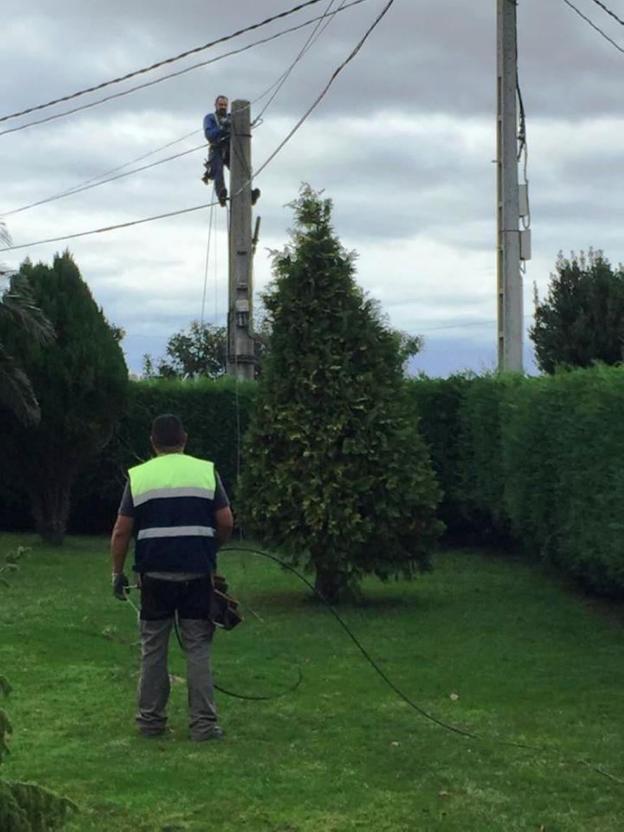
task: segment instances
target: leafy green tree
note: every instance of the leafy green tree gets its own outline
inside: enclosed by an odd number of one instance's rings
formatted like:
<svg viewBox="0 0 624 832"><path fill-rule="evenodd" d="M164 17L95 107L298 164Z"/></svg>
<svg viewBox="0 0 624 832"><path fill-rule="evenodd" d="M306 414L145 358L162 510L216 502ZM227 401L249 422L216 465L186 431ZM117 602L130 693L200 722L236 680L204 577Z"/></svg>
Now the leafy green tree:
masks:
<svg viewBox="0 0 624 832"><path fill-rule="evenodd" d="M40 416L39 406L28 377L16 358L9 350L2 338L2 327L18 327L27 338L41 345L48 344L54 335L50 324L35 304L29 284L25 277L15 278L10 286L8 282L10 273L8 267L0 266L0 405L8 410L22 422L31 423L37 422ZM5 225L0 222L0 243L10 244L10 237Z"/></svg>
<svg viewBox="0 0 624 832"><path fill-rule="evenodd" d="M128 382L128 375L123 354L116 337L90 292L69 252L55 256L52 267L26 261L11 282L12 288L24 279L28 279L34 300L53 326L56 336L53 342L44 346L30 338L12 322L0 332L11 354L20 355L20 364L30 380L41 409L41 419L38 425L27 427L14 420L7 427L3 453L16 481L22 484L30 499L37 530L47 542L61 543L64 536L70 504L71 487L77 474L90 458L106 445L125 404Z"/></svg>
<svg viewBox="0 0 624 832"><path fill-rule="evenodd" d="M237 502L245 529L263 543L280 549L291 560L315 572L317 589L331 602L356 595L362 576L372 573L383 579L398 575L409 577L429 566L429 556L442 527L434 516L440 495L418 426L407 403L402 364L406 356L404 339L386 326L375 303L366 297L355 281L354 256L343 249L331 226L332 203L305 185L293 206L297 221L290 245L274 255L274 281L264 299L271 326L270 344L259 383L255 412L244 445L244 465Z"/></svg>
<svg viewBox="0 0 624 832"><path fill-rule="evenodd" d="M535 322L529 333L534 343L538 366L545 372L553 373L558 366L586 367L595 362L614 364L622 362L624 355L624 271L621 266L615 271L602 253L590 250L587 256L582 253L567 259L560 255L556 265L556 272L552 275L546 298L541 302L535 289Z"/></svg>
<svg viewBox="0 0 624 832"><path fill-rule="evenodd" d="M210 378L218 378L226 372L226 328L194 320L187 330L181 330L169 338L166 348L166 356L156 361L147 353L143 358L143 373L146 377L179 378L202 376Z"/></svg>

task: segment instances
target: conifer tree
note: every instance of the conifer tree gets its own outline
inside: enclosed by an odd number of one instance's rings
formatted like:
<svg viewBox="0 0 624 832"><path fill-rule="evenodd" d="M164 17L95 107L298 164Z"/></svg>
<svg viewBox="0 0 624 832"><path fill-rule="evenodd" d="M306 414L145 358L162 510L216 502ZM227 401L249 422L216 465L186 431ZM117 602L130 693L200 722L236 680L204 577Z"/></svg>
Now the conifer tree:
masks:
<svg viewBox="0 0 624 832"><path fill-rule="evenodd" d="M263 300L272 332L259 385L256 409L244 446L244 466L236 505L247 531L266 545L275 546L295 564L302 563L316 575L316 587L327 600L334 601L357 594L361 577L372 573L383 579L398 575L409 577L429 566L429 556L442 527L435 517L439 494L426 449L413 416L406 405L402 364L405 354L402 338L386 326L374 302L367 298L355 282L354 255L346 252L331 228L332 203L305 185L294 205L296 224L289 247L274 256L274 281Z"/></svg>
<svg viewBox="0 0 624 832"><path fill-rule="evenodd" d="M534 343L537 362L540 369L547 373L554 373L558 367L588 367L594 363L619 364L624 360L624 267L613 268L602 252L590 250L588 254L572 255L569 260L559 255L555 272L551 277L547 295L541 302L535 289L535 322L529 333Z"/></svg>
<svg viewBox="0 0 624 832"><path fill-rule="evenodd" d="M62 543L69 511L71 487L77 474L91 456L105 446L122 411L127 393L128 375L123 354L115 333L96 304L71 255L67 252L55 257L52 265L24 263L14 281L25 275L28 280L34 301L53 327L56 338L46 345L27 338L17 327L4 328L2 338L30 380L41 411L40 423L28 427L9 417L4 455L16 481L20 483L30 498L37 531L50 543Z"/></svg>

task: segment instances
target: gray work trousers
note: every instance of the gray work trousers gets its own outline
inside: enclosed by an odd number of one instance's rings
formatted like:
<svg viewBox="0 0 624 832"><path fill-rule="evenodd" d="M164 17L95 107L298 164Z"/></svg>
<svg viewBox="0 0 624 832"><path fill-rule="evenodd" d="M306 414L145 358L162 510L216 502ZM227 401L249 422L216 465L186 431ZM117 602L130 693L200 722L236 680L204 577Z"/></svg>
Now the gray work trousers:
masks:
<svg viewBox="0 0 624 832"><path fill-rule="evenodd" d="M169 639L173 623L173 617L160 620L140 620L141 654L141 670L138 691L138 709L136 721L141 733L147 736L155 736L164 732L167 720L166 709L170 691L170 682L167 663ZM217 721L211 665L211 648L214 626L210 621L199 619L180 619L179 623L182 641L186 650L188 701L191 739L200 741L210 734Z"/></svg>

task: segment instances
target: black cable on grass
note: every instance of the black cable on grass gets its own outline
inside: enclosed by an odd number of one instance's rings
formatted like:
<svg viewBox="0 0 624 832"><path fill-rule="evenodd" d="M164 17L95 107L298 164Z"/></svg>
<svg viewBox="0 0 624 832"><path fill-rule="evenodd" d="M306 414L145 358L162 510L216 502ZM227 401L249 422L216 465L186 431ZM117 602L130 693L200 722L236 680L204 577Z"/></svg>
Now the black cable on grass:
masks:
<svg viewBox="0 0 624 832"><path fill-rule="evenodd" d="M607 778L620 785L624 785L624 781L587 760L567 758L550 748L534 746L509 740L500 740L479 735L464 729L449 724L433 716L416 703L396 685L371 656L336 610L323 596L310 581L295 568L270 553L251 547L237 547L229 546L220 550L221 555L230 552L249 553L272 561L293 574L313 592L321 601L348 636L368 663L392 691L415 711L432 723L452 733L481 742L489 742L497 745L516 748L542 754L555 755L564 763L585 767Z"/></svg>

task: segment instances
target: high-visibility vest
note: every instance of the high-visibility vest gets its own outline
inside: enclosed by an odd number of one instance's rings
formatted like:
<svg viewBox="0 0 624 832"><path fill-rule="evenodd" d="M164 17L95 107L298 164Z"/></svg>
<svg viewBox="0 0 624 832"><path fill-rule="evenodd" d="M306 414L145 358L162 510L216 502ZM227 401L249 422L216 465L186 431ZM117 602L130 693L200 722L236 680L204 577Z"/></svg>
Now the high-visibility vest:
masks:
<svg viewBox="0 0 624 832"><path fill-rule="evenodd" d="M214 463L180 453L163 454L129 470L130 486L135 513L134 532L136 536L134 570L141 573L154 571L209 573L215 570L217 549L214 503L216 484Z"/></svg>

